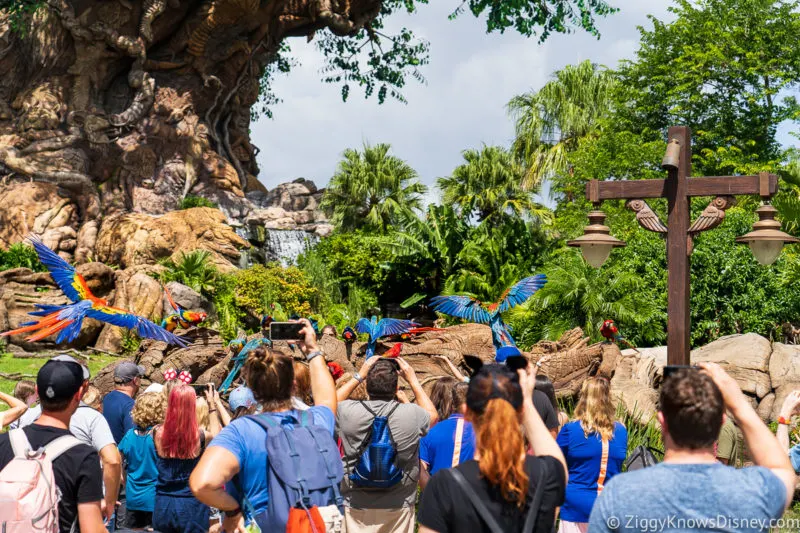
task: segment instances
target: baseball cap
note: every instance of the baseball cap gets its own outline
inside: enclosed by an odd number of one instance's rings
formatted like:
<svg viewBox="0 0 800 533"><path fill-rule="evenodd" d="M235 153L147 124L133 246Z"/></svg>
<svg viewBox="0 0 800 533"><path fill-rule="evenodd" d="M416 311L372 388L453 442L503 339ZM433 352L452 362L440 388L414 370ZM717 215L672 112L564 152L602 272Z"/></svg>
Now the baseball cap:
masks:
<svg viewBox="0 0 800 533"><path fill-rule="evenodd" d="M155 393L159 393L163 392L164 387L162 384L156 383L151 383L144 391L144 393L149 393L153 392Z"/></svg>
<svg viewBox="0 0 800 533"><path fill-rule="evenodd" d="M251 389L245 386L239 386L230 393L228 401L232 410L235 411L240 407L250 407L257 404Z"/></svg>
<svg viewBox="0 0 800 533"><path fill-rule="evenodd" d="M37 375L36 382L39 396L54 402L68 399L75 395L83 384L90 376L88 369L75 359L67 355L63 354L52 358L41 367Z"/></svg>
<svg viewBox="0 0 800 533"><path fill-rule="evenodd" d="M500 363L505 363L509 357L522 356L521 351L515 346L501 346L496 351L495 362Z"/></svg>
<svg viewBox="0 0 800 533"><path fill-rule="evenodd" d="M145 374L145 368L130 361L123 361L114 368L114 381L118 384L126 383Z"/></svg>

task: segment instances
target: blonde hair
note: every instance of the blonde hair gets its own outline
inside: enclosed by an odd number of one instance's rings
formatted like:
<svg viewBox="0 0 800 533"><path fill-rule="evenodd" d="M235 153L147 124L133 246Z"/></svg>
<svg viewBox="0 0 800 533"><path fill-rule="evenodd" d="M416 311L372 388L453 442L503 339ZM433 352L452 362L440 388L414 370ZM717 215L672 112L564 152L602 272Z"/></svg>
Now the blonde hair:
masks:
<svg viewBox="0 0 800 533"><path fill-rule="evenodd" d="M312 404L310 373L307 364L297 361L293 361L294 373L294 387L293 394L299 398L306 404Z"/></svg>
<svg viewBox="0 0 800 533"><path fill-rule="evenodd" d="M22 401L27 401L29 397L36 393L36 386L34 382L30 380L21 380L16 384L13 392L13 396L18 399Z"/></svg>
<svg viewBox="0 0 800 533"><path fill-rule="evenodd" d="M161 392L151 392L140 394L136 399L131 414L134 424L142 429L146 429L157 425L163 423L166 411L167 404L167 400Z"/></svg>
<svg viewBox="0 0 800 533"><path fill-rule="evenodd" d="M575 412L575 418L580 421L586 437L593 432L599 434L602 439L611 440L613 435L616 418L616 412L611 399L609 379L601 377L586 378L582 386L578 403Z"/></svg>
<svg viewBox="0 0 800 533"><path fill-rule="evenodd" d="M82 397L82 401L89 406L99 411L103 410L102 409L102 398L99 390L96 386L89 384L87 388Z"/></svg>
<svg viewBox="0 0 800 533"><path fill-rule="evenodd" d="M198 396L196 399L196 414L198 427L203 430L207 430L209 425L210 420L209 413L209 406L207 402L204 398Z"/></svg>

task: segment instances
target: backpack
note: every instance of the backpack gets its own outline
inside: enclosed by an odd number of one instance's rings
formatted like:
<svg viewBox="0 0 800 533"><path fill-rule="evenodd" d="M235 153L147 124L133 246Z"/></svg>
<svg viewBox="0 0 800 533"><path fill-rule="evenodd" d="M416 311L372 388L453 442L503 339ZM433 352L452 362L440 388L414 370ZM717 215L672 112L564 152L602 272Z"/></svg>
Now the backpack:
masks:
<svg viewBox="0 0 800 533"><path fill-rule="evenodd" d="M262 532L313 533L324 533L326 529L323 515L327 517L345 512L339 486L344 474L341 459L335 442L328 429L314 424L309 411L300 411L297 415L275 415L267 414L246 416L266 431L268 498L267 509L252 517Z"/></svg>
<svg viewBox="0 0 800 533"><path fill-rule="evenodd" d="M653 466L660 462L655 456L653 452L661 453L659 451L648 447L644 445L640 445L635 447L626 460L623 466L625 471L633 471Z"/></svg>
<svg viewBox="0 0 800 533"><path fill-rule="evenodd" d="M58 504L62 494L55 483L52 463L62 454L81 443L75 436L67 435L57 438L39 450L32 450L29 440L22 429L15 429L10 431L9 435L14 457L0 472L0 531L7 533L59 533Z"/></svg>
<svg viewBox="0 0 800 533"><path fill-rule="evenodd" d="M388 489L400 482L404 474L403 470L397 465L397 450L388 425L388 420L400 404L396 403L386 416L379 416L362 401L362 405L374 418L370 430L360 449L359 457L355 467L349 478L355 487Z"/></svg>

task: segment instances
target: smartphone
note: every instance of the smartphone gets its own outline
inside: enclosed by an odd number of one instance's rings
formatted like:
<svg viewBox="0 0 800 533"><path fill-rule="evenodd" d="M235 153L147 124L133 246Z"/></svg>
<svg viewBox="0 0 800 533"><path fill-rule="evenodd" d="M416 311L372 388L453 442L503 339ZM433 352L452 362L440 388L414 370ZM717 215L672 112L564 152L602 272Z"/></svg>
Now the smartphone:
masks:
<svg viewBox="0 0 800 533"><path fill-rule="evenodd" d="M207 384L193 384L195 383L191 384L190 385L194 390L197 396L198 396L202 397L207 389Z"/></svg>
<svg viewBox="0 0 800 533"><path fill-rule="evenodd" d="M527 358L523 356L513 356L507 358L505 362L506 366L515 372L520 369L527 369L529 362Z"/></svg>
<svg viewBox="0 0 800 533"><path fill-rule="evenodd" d="M700 368L695 365L665 365L663 369L663 373L664 379L668 378L670 376L674 373L681 369L686 369L697 370Z"/></svg>
<svg viewBox="0 0 800 533"><path fill-rule="evenodd" d="M294 341L303 339L303 335L301 332L304 327L304 324L299 322L272 322L270 325L270 331L269 335L271 340L277 340Z"/></svg>

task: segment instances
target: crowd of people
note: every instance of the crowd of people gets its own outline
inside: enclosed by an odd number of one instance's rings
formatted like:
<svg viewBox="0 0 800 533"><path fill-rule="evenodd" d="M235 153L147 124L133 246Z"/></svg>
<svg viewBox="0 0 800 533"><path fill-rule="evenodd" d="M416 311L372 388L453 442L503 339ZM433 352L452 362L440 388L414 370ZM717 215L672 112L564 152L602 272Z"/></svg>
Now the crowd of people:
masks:
<svg viewBox="0 0 800 533"><path fill-rule="evenodd" d="M452 375L438 379L427 394L411 365L401 358L371 357L338 389L311 325L306 322L299 348L306 361L297 361L263 345L249 354L243 369L243 384L233 390L225 403L213 387L192 386L176 378L140 390L144 369L131 362L120 362L114 369L114 390L104 395L89 383L89 370L74 358L62 354L43 364L34 382L19 381L13 395L0 394L9 409L0 414L0 423L10 430L0 435L0 527L4 533L32 532L87 533L128 530L168 533L335 532L364 533L424 533L485 532L564 533L622 531L768 531L791 505L800 464L800 445L789 450L789 425L800 404L800 391L790 394L783 404L776 437L761 420L735 381L714 363L679 369L666 375L660 389L659 418L666 452L660 464L624 472L628 453L628 429L617 420L608 378L591 376L584 381L572 419L559 409L552 382L538 371L542 362L526 364L515 347L499 348L495 364L486 364L469 377L444 358ZM746 447L754 465L741 468L742 452ZM400 389L404 381L413 396L413 401Z"/></svg>

